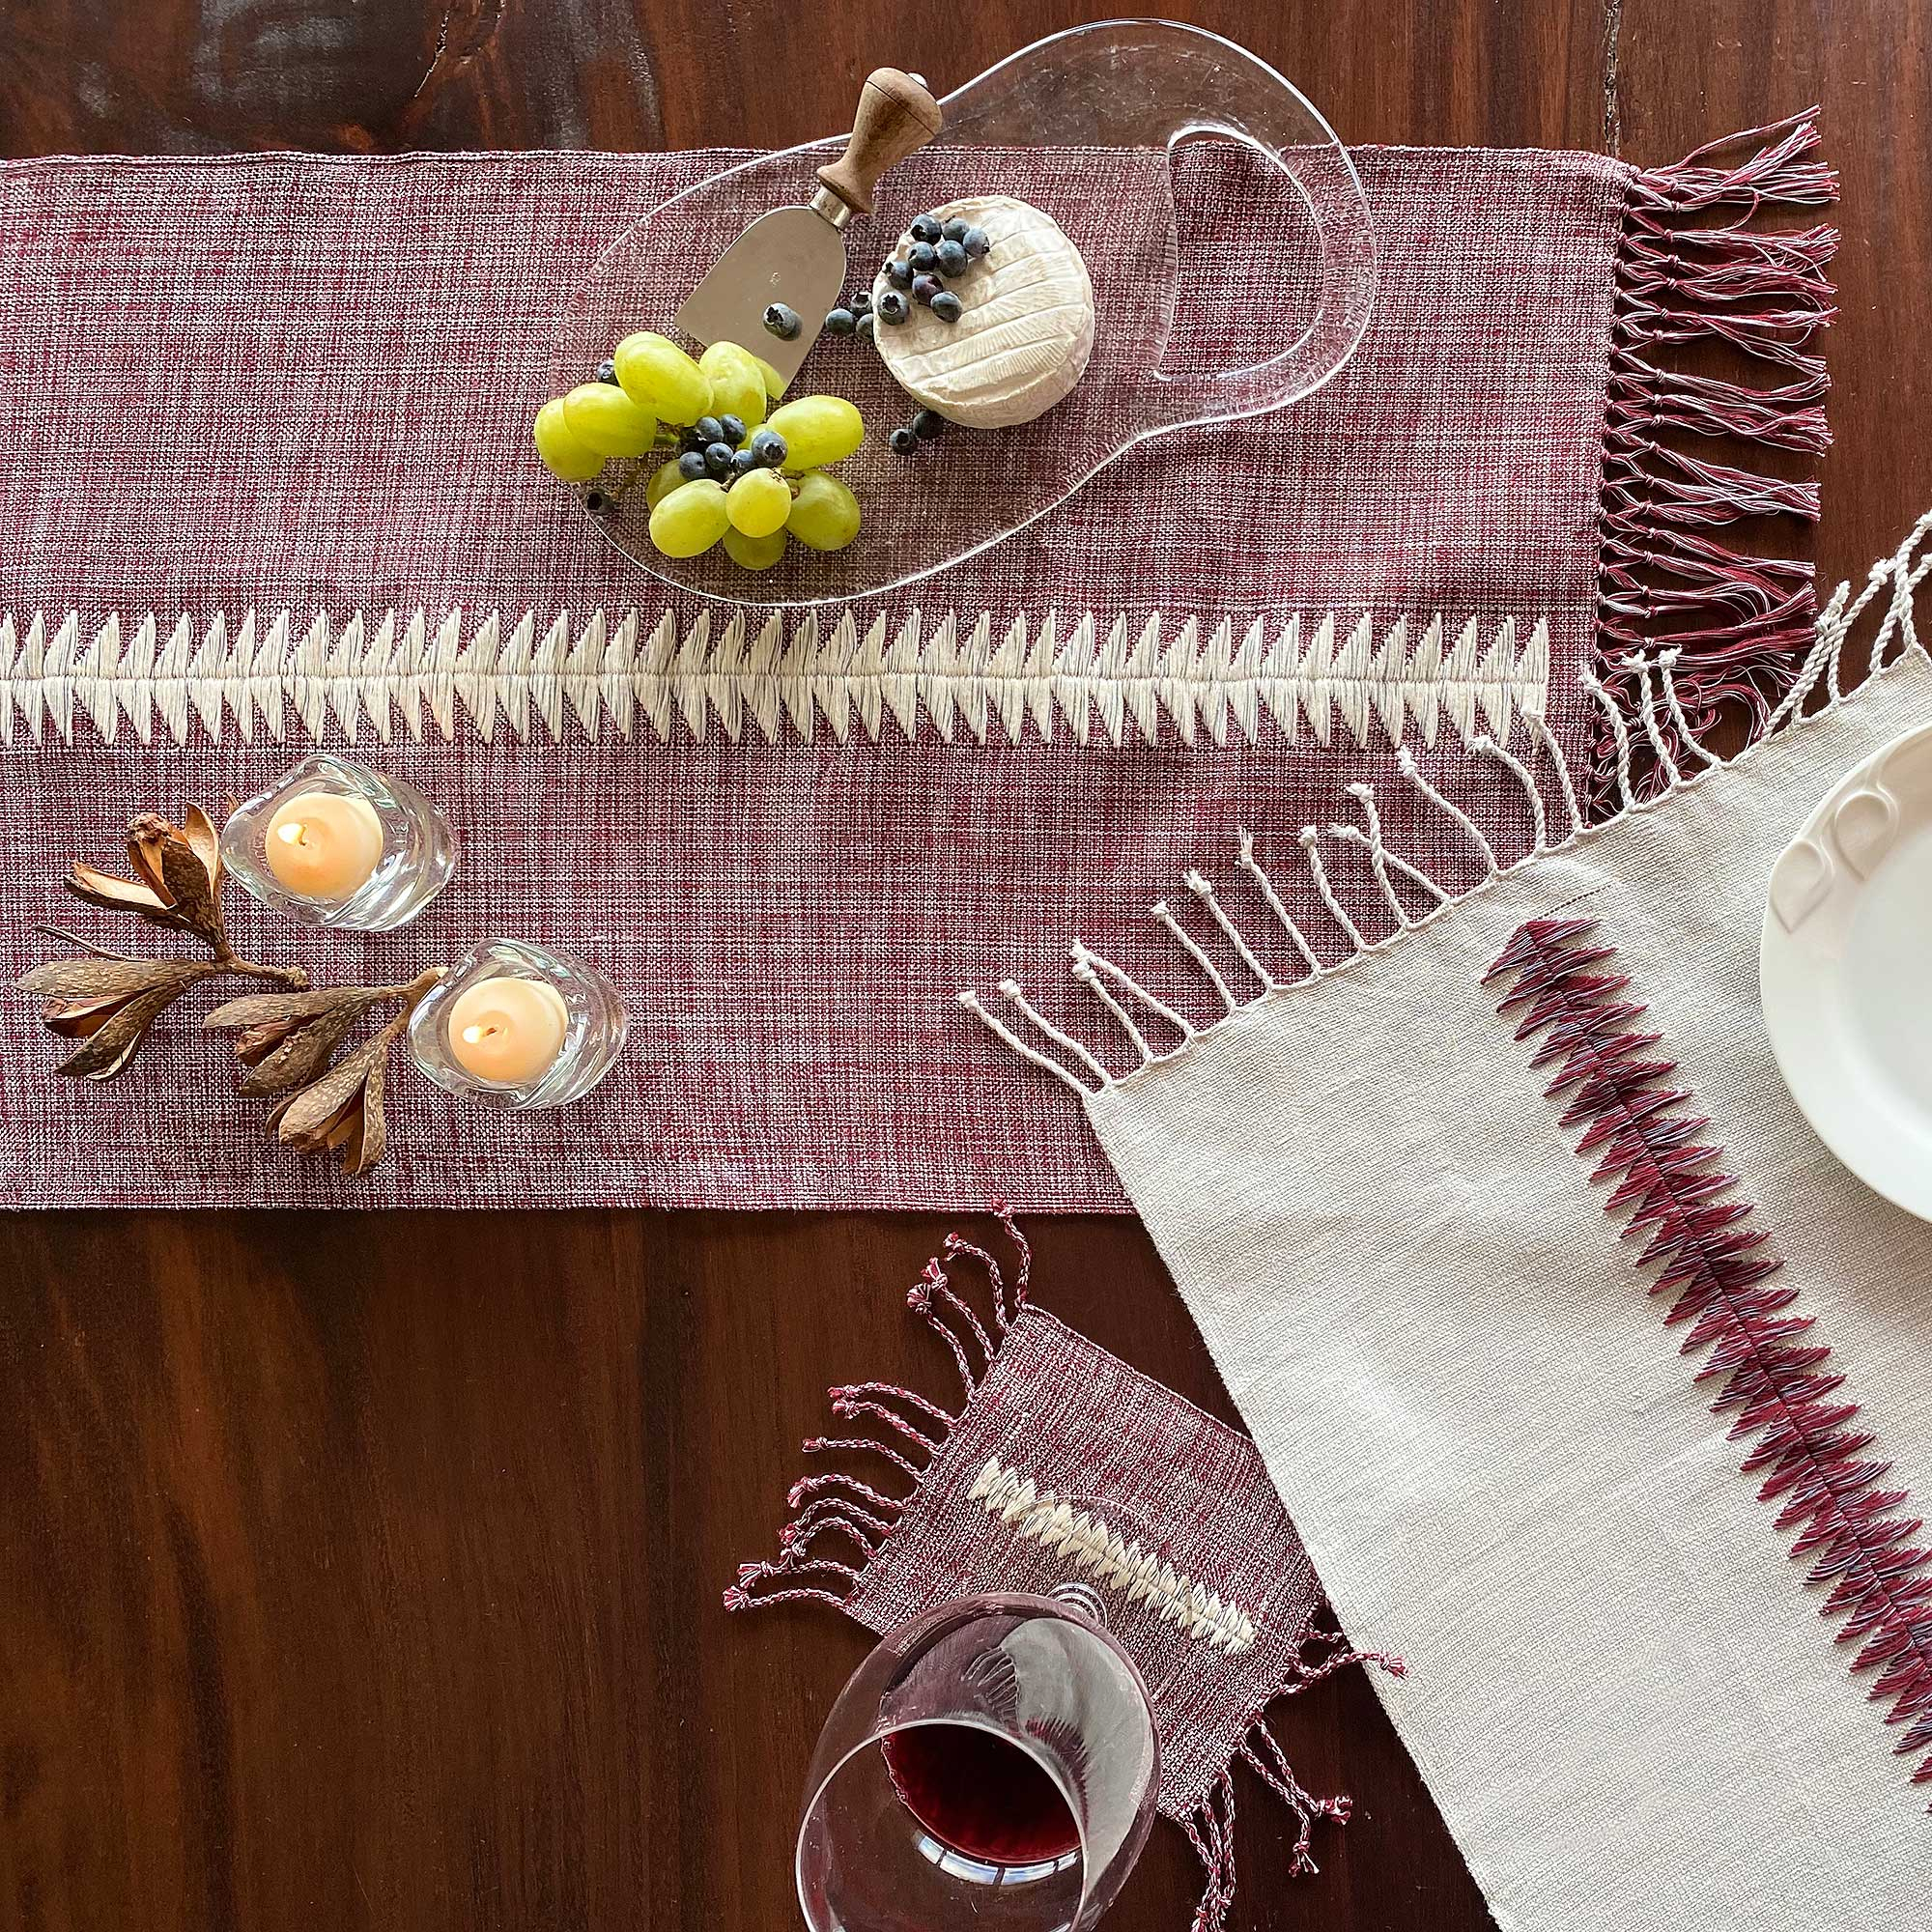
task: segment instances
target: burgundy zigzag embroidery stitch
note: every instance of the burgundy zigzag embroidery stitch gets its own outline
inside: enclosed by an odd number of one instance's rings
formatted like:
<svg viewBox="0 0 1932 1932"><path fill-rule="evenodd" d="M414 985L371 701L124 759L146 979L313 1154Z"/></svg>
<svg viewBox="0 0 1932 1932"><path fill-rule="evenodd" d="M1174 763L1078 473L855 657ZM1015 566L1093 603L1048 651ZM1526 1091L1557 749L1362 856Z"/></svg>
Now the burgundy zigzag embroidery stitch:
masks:
<svg viewBox="0 0 1932 1932"><path fill-rule="evenodd" d="M1711 1351L1695 1378L1726 1377L1713 1411L1737 1411L1729 1435L1751 1443L1742 1468L1764 1475L1759 1499L1782 1502L1776 1527L1797 1533L1792 1553L1812 1559L1806 1581L1832 1585L1820 1614L1845 1618L1836 1640L1861 1644L1851 1669L1880 1671L1868 1695L1893 1702L1885 1721L1909 1726L1895 1749L1906 1755L1932 1746L1932 1552L1912 1544L1921 1520L1889 1514L1908 1498L1906 1490L1879 1488L1891 1464L1862 1458L1873 1437L1851 1427L1859 1405L1834 1398L1845 1378L1827 1369L1829 1347L1801 1342L1814 1318L1790 1311L1799 1291L1770 1280L1780 1267L1748 1202L1728 1198L1739 1180L1719 1168L1721 1149L1699 1139L1710 1120L1692 1113L1690 1090L1669 1084L1677 1063L1650 1055L1662 1037L1634 1030L1646 1007L1625 997L1629 976L1596 970L1614 958L1614 947L1580 945L1595 921L1537 920L1521 925L1484 980L1517 975L1499 1012L1522 1009L1515 1037L1544 1037L1530 1065L1559 1065L1546 1093L1570 1095L1562 1125L1586 1125L1577 1151L1600 1154L1592 1181L1614 1180L1605 1211L1633 1210L1623 1235L1649 1236L1636 1261L1662 1264L1650 1293L1676 1294L1665 1324L1692 1323L1682 1352ZM1912 1775L1916 1783L1932 1782L1932 1754Z"/></svg>

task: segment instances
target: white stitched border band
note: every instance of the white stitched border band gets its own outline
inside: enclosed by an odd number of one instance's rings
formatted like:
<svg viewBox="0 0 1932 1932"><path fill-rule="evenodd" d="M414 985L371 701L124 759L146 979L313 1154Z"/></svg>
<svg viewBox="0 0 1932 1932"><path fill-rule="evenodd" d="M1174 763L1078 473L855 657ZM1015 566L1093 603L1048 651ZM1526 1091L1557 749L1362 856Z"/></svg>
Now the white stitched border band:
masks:
<svg viewBox="0 0 1932 1932"><path fill-rule="evenodd" d="M1310 630L1291 616L1268 642L1258 619L1236 640L1233 622L1096 620L1015 619L996 639L992 619L909 613L891 637L881 614L862 634L853 618L752 621L740 612L714 629L708 612L688 623L598 611L574 630L570 614L504 616L465 617L392 611L344 619L250 610L239 618L106 620L84 641L79 613L0 615L0 746L71 742L82 719L103 739L186 741L197 720L209 740L454 738L465 721L477 737L560 738L568 728L668 739L679 723L696 739L710 734L878 739L890 722L906 736L986 739L996 722L1009 740L1065 732L1081 744L1161 738L1256 743L1265 715L1288 738L1434 743L1445 722L1464 742L1484 730L1504 742L1519 717L1539 720L1547 709L1550 645L1543 623L1519 647L1515 620L1503 620L1485 640L1473 618L1446 649L1439 616L1412 642L1406 619L1380 636L1365 614L1344 635L1331 613Z"/></svg>

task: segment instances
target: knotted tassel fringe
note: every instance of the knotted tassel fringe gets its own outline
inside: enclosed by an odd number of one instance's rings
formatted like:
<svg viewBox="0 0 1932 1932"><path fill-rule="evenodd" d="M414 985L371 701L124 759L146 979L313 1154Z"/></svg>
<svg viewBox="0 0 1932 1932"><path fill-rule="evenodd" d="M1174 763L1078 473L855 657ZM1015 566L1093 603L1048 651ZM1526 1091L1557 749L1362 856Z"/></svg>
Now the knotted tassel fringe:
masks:
<svg viewBox="0 0 1932 1932"><path fill-rule="evenodd" d="M872 1456L912 1481L911 1491L895 1494L843 1469L809 1474L793 1485L786 1501L794 1514L781 1531L779 1558L740 1565L736 1582L724 1592L724 1606L732 1612L791 1601L817 1601L843 1608L869 1563L917 1493L959 1416L911 1389L875 1381L832 1387L828 1392L835 1416L861 1424L863 1435L809 1437L802 1446L807 1455ZM995 1209L1016 1251L1017 1268L1010 1291L997 1260L983 1249L952 1235L946 1241L946 1260L968 1256L983 1266L991 1292L993 1332L956 1291L938 1258L931 1261L907 1296L908 1306L927 1321L952 1354L968 1401L996 1359L1013 1321L1026 1306L1032 1253L1009 1208L1002 1202Z"/></svg>
<svg viewBox="0 0 1932 1932"><path fill-rule="evenodd" d="M1717 439L1816 455L1828 446L1826 363L1809 344L1837 314L1829 270L1839 237L1823 224L1779 233L1763 225L1767 210L1825 204L1836 199L1835 172L1810 156L1821 139L1812 113L1707 146L1672 166L1634 174L1627 188L1606 403L1595 674L1627 719L1639 717L1639 674L1626 661L1674 649L1676 688L1688 728L1700 740L1728 707L1742 706L1759 733L1804 665L1817 608L1811 565L1749 553L1697 532L1762 516L1815 523L1820 509L1815 481L1776 477L1659 441L1662 437ZM1756 384L1669 367L1658 352L1715 342L1778 370L1776 380ZM1607 720L1597 730L1586 802L1595 818L1615 807L1618 755ZM1719 149L1761 136L1767 144L1729 168L1709 158ZM1663 723L1665 748L1678 760L1687 750L1675 716Z"/></svg>
<svg viewBox="0 0 1932 1932"><path fill-rule="evenodd" d="M1290 1877L1315 1875L1321 1869L1311 1852L1315 1828L1321 1819L1346 1826L1352 1812L1352 1800L1346 1794L1319 1798L1302 1787L1264 1713L1255 1714L1236 1747L1238 1756L1287 1807L1298 1826L1291 1857ZM1191 1932L1223 1932L1235 1894L1236 1874L1235 1857L1236 1801L1231 1770L1223 1773L1181 1825L1205 1868L1204 1891L1191 1923ZM1343 1669L1374 1663L1398 1679L1406 1673L1401 1658L1354 1650L1339 1632L1312 1630L1304 1639L1293 1678L1279 1694L1281 1699L1292 1698Z"/></svg>

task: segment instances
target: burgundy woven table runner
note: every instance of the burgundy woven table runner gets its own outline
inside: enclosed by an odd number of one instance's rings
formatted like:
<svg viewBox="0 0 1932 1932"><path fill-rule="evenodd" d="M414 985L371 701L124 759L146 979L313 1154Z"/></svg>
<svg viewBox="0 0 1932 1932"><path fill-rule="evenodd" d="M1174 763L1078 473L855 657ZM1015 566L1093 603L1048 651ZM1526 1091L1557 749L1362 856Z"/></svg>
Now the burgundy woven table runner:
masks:
<svg viewBox="0 0 1932 1932"><path fill-rule="evenodd" d="M1039 1209L1125 1207L1074 1109L956 1009L953 989L1009 969L1052 985L1076 936L1161 981L1168 954L1140 908L1203 842L1236 823L1326 823L1405 742L1493 839L1520 838L1521 787L1475 781L1449 742L1557 743L1587 769L1603 725L1580 675L1670 634L1693 708L1772 692L1809 615L1809 574L1758 560L1722 526L1747 514L1816 515L1814 486L1764 476L1767 448L1819 445L1830 231L1768 232L1767 207L1830 198L1804 127L1753 154L1644 175L1598 156L1366 149L1357 157L1379 234L1381 296L1361 353L1329 389L1282 414L1149 444L1017 540L841 620L765 622L672 598L604 545L527 446L560 316L603 245L658 199L731 158L722 155L41 159L0 169L0 722L14 853L0 879L0 967L14 978L45 951L30 928L50 916L114 944L55 888L70 859L112 860L130 812L248 794L324 741L412 780L448 810L465 847L457 885L406 933L379 940L312 937L236 909L237 941L336 980L387 978L492 933L555 943L609 969L634 1014L633 1050L594 1097L555 1117L485 1118L399 1078L389 1159L354 1185L267 1147L257 1109L227 1096L185 1001L105 1094L60 1083L23 1000L0 1009L0 1186L23 1204L655 1205L942 1208L1021 1191ZM1178 163L1187 276L1171 357L1263 342L1245 162L1203 150ZM1029 156L1008 181L1085 239L1144 156ZM1663 370L1681 339L1730 341L1772 372L1762 386ZM1433 812L1388 827L1453 882L1467 845ZM1345 904L1380 903L1372 826L1324 879Z"/></svg>

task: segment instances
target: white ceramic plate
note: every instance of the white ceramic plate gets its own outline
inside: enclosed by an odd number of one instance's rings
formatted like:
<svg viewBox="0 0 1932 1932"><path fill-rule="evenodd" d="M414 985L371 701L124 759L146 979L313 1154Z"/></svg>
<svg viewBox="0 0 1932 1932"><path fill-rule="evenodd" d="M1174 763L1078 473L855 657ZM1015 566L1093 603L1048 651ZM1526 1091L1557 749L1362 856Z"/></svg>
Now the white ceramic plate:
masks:
<svg viewBox="0 0 1932 1932"><path fill-rule="evenodd" d="M1932 728L1931 724L1909 730L1851 772L1833 788L1773 867L1761 941L1761 997L1771 1044L1793 1099L1833 1152L1867 1184L1912 1213L1932 1221Z"/></svg>

